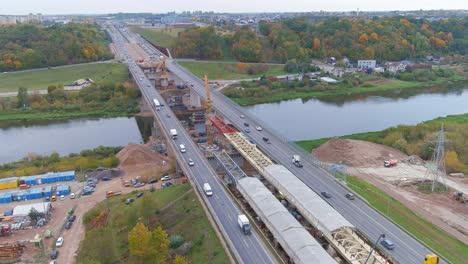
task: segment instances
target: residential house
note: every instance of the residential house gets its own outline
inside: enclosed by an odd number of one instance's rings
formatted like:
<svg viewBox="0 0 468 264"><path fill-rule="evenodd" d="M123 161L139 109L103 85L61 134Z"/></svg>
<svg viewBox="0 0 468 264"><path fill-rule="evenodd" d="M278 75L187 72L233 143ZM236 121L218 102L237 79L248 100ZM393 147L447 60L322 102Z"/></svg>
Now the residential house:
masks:
<svg viewBox="0 0 468 264"><path fill-rule="evenodd" d="M384 64L385 70L391 73L403 72L407 70L406 69L407 65L401 62L395 61L397 62L387 62Z"/></svg>
<svg viewBox="0 0 468 264"><path fill-rule="evenodd" d="M372 69L376 67L376 60L358 60L358 68L363 69Z"/></svg>

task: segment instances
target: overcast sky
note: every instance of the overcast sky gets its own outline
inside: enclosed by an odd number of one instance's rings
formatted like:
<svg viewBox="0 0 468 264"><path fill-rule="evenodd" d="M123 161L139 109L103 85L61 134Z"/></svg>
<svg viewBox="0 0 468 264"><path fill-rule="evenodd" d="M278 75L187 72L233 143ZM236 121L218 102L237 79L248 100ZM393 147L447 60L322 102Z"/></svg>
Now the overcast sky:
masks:
<svg viewBox="0 0 468 264"><path fill-rule="evenodd" d="M119 0L0 0L0 14L13 14L20 15L30 13L57 14L97 14L123 12L141 12L164 13L170 11L174 11L179 12L188 10L193 11L197 10L221 12L296 12L318 11L322 10L327 11L347 11L352 10L371 11L391 10L448 9L468 9L468 0L462 0L360 0L229 0Z"/></svg>

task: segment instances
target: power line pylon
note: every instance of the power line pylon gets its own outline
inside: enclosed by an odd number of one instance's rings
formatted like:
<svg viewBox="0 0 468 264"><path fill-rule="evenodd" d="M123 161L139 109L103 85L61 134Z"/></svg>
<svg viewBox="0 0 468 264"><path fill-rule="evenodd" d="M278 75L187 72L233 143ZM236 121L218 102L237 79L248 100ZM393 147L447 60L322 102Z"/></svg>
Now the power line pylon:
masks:
<svg viewBox="0 0 468 264"><path fill-rule="evenodd" d="M446 145L445 133L443 123L441 129L438 134L437 141L433 141L433 143L436 143L436 147L434 150L431 161L427 169L425 176L424 181L428 180L432 181L431 192L434 192L435 187L437 182L441 183L447 190L445 179L446 175L445 164L445 143Z"/></svg>

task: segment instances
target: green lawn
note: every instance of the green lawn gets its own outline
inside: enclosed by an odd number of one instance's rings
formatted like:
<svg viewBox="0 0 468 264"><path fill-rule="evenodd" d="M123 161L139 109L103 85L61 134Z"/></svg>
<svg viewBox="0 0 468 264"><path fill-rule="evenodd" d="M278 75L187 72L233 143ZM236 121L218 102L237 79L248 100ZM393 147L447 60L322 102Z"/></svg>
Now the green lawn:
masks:
<svg viewBox="0 0 468 264"><path fill-rule="evenodd" d="M208 62L179 62L180 65L191 71L191 72L199 77L204 77L205 73L210 80L227 80L244 79L260 77L261 75L271 76L283 75L288 74L283 70L284 66L282 65L272 65L266 64L267 68L266 72L250 75L246 73L240 72L238 68L238 63L230 63ZM244 63L248 67L255 64Z"/></svg>
<svg viewBox="0 0 468 264"><path fill-rule="evenodd" d="M68 84L78 79L90 78L96 82L122 82L128 79L128 71L126 65L117 63L100 63L96 64L76 65L71 66L47 69L42 69L20 72L4 73L0 74L0 92L10 92L17 91L20 86L25 87L29 90L36 90L47 89L47 85Z"/></svg>
<svg viewBox="0 0 468 264"><path fill-rule="evenodd" d="M94 227L90 224L90 220L95 219L107 206L106 201L102 202L88 212L83 219L86 224L86 231L85 240L81 242L77 259L77 263L89 263L93 261L98 261L103 264L112 263L145 263L129 255L127 239L128 232L134 227L137 222L141 221L152 229L161 224L163 228L169 235L181 235L186 241L191 243L191 248L186 256L190 263L229 263L227 256L219 240L216 236L197 198L188 184L183 184L170 187L164 190L159 189L152 193L148 191L140 198L130 205L126 205L123 200L129 197L135 197L135 194L115 197L107 200L109 203L110 213L107 219L107 225L103 227ZM173 249L171 253L177 252ZM180 199L170 204L178 198Z"/></svg>
<svg viewBox="0 0 468 264"><path fill-rule="evenodd" d="M154 28L150 28L132 27L131 30L139 34L144 37L151 42L156 45L164 47L169 48L171 47L171 43L173 39L177 37L178 33L183 31L186 29L182 28L172 28L164 29Z"/></svg>
<svg viewBox="0 0 468 264"><path fill-rule="evenodd" d="M468 258L468 247L462 242L449 235L434 225L412 212L412 211L396 200L387 195L382 191L371 184L352 176L347 177L348 186L368 201L373 206L382 213L386 215L416 237L421 240L435 250L452 263L465 263Z"/></svg>

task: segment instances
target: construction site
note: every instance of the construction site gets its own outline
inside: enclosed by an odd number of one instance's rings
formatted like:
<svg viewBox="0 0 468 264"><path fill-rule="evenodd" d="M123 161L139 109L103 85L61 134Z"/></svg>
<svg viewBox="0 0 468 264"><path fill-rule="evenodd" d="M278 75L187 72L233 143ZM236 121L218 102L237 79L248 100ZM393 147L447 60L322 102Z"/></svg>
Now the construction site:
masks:
<svg viewBox="0 0 468 264"><path fill-rule="evenodd" d="M393 148L369 142L356 140L335 138L314 149L313 154L323 162L331 166L340 166L342 171L349 175L355 176L368 182L375 186L403 204L417 214L463 242L468 244L468 207L466 201L468 197L468 180L462 175L456 174L440 176L436 181L437 192L431 192L432 184L431 162L427 162L416 156L409 156ZM383 165L385 160L394 160L395 164L387 167Z"/></svg>

